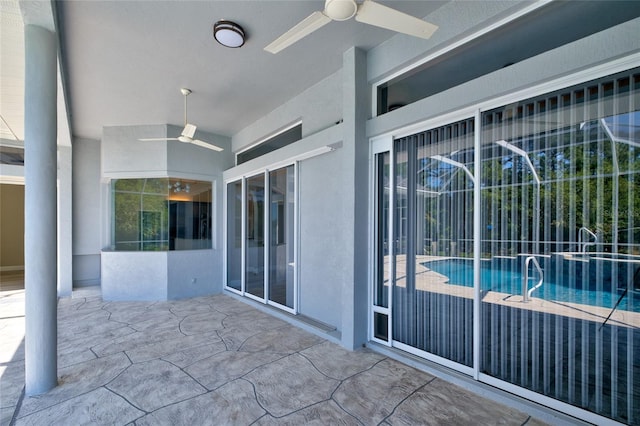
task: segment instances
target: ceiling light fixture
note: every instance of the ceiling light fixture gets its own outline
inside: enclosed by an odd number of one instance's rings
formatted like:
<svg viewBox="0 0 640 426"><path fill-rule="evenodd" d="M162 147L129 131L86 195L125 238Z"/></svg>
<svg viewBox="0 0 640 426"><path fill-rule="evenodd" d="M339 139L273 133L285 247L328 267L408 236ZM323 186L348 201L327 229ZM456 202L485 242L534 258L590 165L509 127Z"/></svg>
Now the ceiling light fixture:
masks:
<svg viewBox="0 0 640 426"><path fill-rule="evenodd" d="M217 42L226 47L235 48L241 47L245 41L245 33L241 26L233 22L225 20L220 20L214 24L213 31L213 35Z"/></svg>

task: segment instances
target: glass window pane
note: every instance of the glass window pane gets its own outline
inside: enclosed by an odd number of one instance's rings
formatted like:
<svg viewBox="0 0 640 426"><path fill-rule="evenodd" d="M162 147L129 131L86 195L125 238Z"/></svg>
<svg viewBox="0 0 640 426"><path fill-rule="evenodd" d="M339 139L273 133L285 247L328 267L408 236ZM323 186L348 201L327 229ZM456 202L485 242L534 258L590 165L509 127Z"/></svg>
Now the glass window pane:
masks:
<svg viewBox="0 0 640 426"><path fill-rule="evenodd" d="M377 240L376 279L376 284L374 294L374 305L388 308L390 268L391 266L389 256L389 220L390 186L390 153L386 152L377 155L376 160L376 211L377 223L376 236Z"/></svg>
<svg viewBox="0 0 640 426"><path fill-rule="evenodd" d="M374 337L384 341L388 341L388 315L379 313L374 311Z"/></svg>
<svg viewBox="0 0 640 426"><path fill-rule="evenodd" d="M435 354L467 366L472 366L473 354L472 326L473 316L473 193L474 129L473 118L396 140L395 229L396 249L393 306L393 339L423 351Z"/></svg>
<svg viewBox="0 0 640 426"><path fill-rule="evenodd" d="M226 285L236 290L241 291L242 267L242 181L237 181L227 184L227 280Z"/></svg>
<svg viewBox="0 0 640 426"><path fill-rule="evenodd" d="M264 228L265 212L264 208L265 194L265 176L262 174L246 179L246 232L245 291L257 297L264 298L264 269L265 265L264 240Z"/></svg>
<svg viewBox="0 0 640 426"><path fill-rule="evenodd" d="M170 216L170 250L177 250L212 249L212 229L211 225L212 215L212 191L210 182L179 180L171 179L169 183L171 185L169 198Z"/></svg>
<svg viewBox="0 0 640 426"><path fill-rule="evenodd" d="M302 137L302 124L299 124L274 136L260 143L256 146L238 154L236 159L237 165L239 165L268 153L289 145L301 139Z"/></svg>
<svg viewBox="0 0 640 426"><path fill-rule="evenodd" d="M269 218L270 222L269 235L270 246L269 255L269 300L290 308L294 307L294 230L295 196L294 165L270 172L269 176L270 196L270 205Z"/></svg>
<svg viewBox="0 0 640 426"><path fill-rule="evenodd" d="M640 422L640 358L636 355L640 333L640 234L640 132L640 75L634 70L629 72L519 102L483 113L482 184L483 213L482 236L482 371L508 382L631 425Z"/></svg>
<svg viewBox="0 0 640 426"><path fill-rule="evenodd" d="M121 179L112 181L113 207L113 227L112 232L113 246L114 250L157 251L195 249L211 249L211 235L212 187L210 182L179 179L159 178L142 179Z"/></svg>

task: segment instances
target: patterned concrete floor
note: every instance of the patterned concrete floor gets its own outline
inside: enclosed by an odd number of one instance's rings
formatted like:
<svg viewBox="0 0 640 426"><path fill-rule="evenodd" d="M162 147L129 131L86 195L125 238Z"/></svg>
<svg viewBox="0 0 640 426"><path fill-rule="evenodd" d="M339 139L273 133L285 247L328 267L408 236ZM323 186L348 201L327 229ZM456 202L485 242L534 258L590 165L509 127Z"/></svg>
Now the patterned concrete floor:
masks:
<svg viewBox="0 0 640 426"><path fill-rule="evenodd" d="M20 316L20 302L24 307L24 291L1 293L0 337L1 425L96 425L199 425L335 424L358 425L473 424L538 425L542 422L516 410L489 400L421 371L367 349L352 352L225 295L159 303L105 302L97 295L75 293L74 297L59 300L58 387L43 395L19 400L24 384L24 352L20 334L24 332L24 318Z"/></svg>

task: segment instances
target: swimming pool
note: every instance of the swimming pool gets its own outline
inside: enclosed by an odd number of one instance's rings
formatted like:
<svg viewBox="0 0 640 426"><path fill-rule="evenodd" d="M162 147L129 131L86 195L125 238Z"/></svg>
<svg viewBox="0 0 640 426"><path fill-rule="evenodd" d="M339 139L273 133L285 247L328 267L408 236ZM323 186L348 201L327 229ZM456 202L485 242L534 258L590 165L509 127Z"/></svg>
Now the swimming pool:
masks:
<svg viewBox="0 0 640 426"><path fill-rule="evenodd" d="M541 299L575 303L594 306L613 308L628 284L629 289L616 309L636 312L640 312L640 295L638 291L633 291L633 273L639 265L598 260L591 260L584 262L564 260L560 255L538 259L544 272L543 285L532 293L532 297ZM492 291L517 295L522 295L522 286L524 258L495 258L488 260L481 260L481 291ZM427 261L421 264L427 268L447 277L449 284L473 287L473 259L449 258L448 259ZM539 278L535 272L531 272L532 279L527 288L533 287Z"/></svg>

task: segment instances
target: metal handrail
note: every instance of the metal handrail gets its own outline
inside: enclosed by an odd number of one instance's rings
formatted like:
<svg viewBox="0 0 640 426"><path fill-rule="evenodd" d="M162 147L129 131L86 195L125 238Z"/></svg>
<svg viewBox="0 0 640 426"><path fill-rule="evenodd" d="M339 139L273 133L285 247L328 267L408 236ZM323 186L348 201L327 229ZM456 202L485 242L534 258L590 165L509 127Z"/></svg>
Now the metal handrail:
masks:
<svg viewBox="0 0 640 426"><path fill-rule="evenodd" d="M536 256L528 256L525 261L523 281L522 288L523 302L528 302L530 297L532 293L542 285L544 277L543 271L535 257ZM528 289L529 271L529 266L532 261L540 276L538 283L530 289Z"/></svg>
<svg viewBox="0 0 640 426"><path fill-rule="evenodd" d="M587 247L596 245L598 241L598 236L586 227L584 226L579 229L578 234L578 245L579 249L582 253L586 253ZM583 231L593 238L593 241L583 241Z"/></svg>

